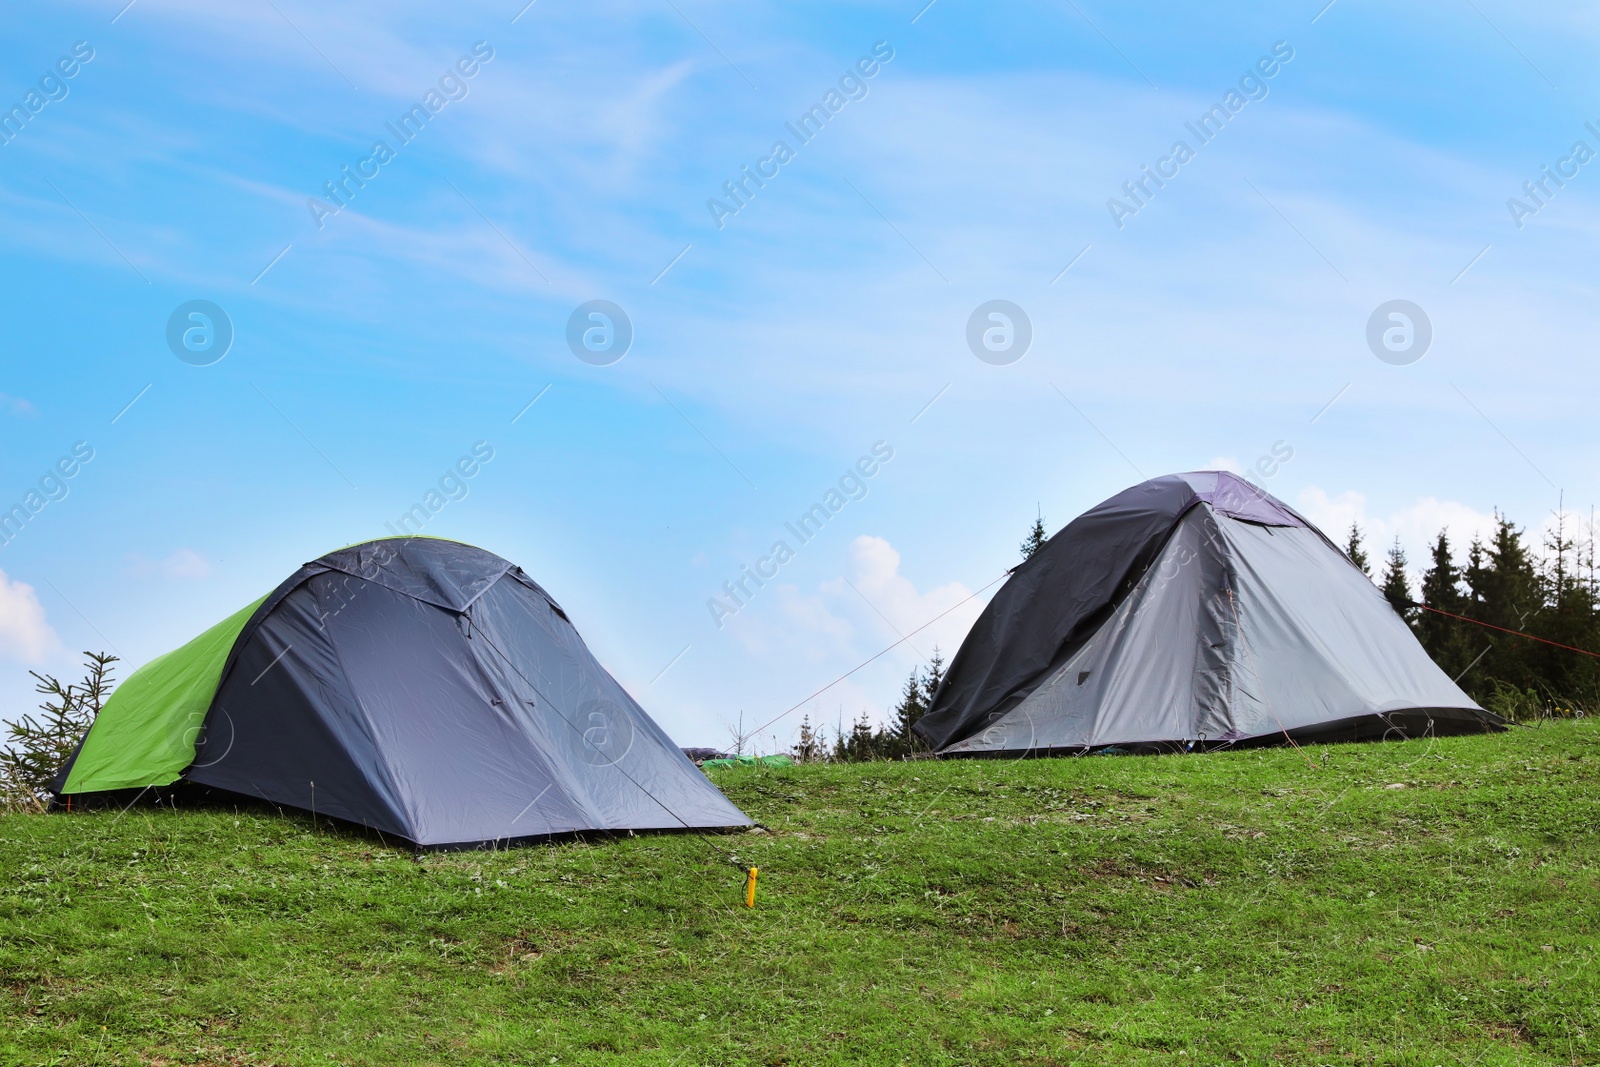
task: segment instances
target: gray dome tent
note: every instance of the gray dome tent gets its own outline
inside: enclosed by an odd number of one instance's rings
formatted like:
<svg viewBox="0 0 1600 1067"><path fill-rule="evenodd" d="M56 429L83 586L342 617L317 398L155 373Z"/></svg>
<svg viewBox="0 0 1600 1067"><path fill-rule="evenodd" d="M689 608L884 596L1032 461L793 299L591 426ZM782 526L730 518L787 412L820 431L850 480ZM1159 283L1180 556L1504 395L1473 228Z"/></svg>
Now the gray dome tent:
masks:
<svg viewBox="0 0 1600 1067"><path fill-rule="evenodd" d="M483 549L435 538L399 538L351 546L307 564L266 597L131 675L113 694L52 787L61 797L166 786L183 781L340 818L428 847L461 846L577 832L749 826L752 822L721 794L589 652L561 607L520 569Z"/></svg>
<svg viewBox="0 0 1600 1067"><path fill-rule="evenodd" d="M1119 746L1407 736L1497 728L1502 721L1479 707L1436 666L1372 582L1307 519L1256 487L1227 472L1197 472L1156 478L1122 492L1075 519L1014 571L977 620L949 667L927 713L914 729L941 754L1028 753Z"/></svg>

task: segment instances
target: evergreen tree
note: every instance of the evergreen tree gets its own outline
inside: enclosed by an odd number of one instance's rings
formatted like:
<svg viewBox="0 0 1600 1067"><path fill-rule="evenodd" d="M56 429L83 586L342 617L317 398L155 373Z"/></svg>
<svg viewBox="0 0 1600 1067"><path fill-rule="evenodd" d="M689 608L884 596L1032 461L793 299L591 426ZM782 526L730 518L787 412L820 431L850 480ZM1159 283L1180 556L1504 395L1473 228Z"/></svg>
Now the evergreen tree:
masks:
<svg viewBox="0 0 1600 1067"><path fill-rule="evenodd" d="M822 748L822 740L817 732L811 725L808 712L803 718L799 731L799 740L796 750L796 756L799 762L806 763L814 762L819 758Z"/></svg>
<svg viewBox="0 0 1600 1067"><path fill-rule="evenodd" d="M1540 586L1534 564L1522 539L1522 532L1504 516L1497 513L1495 530L1488 549L1489 562L1488 579L1485 588L1485 603L1490 622L1516 629L1526 629L1529 619L1540 605Z"/></svg>
<svg viewBox="0 0 1600 1067"><path fill-rule="evenodd" d="M924 712L932 709L935 695L944 678L945 670L945 661L938 646L935 645L927 672L923 681L923 694Z"/></svg>
<svg viewBox="0 0 1600 1067"><path fill-rule="evenodd" d="M1595 603L1600 604L1600 572L1597 572L1596 545L1596 528L1594 511L1591 507L1591 514L1585 526L1585 539L1579 549L1579 565L1584 575L1584 582Z"/></svg>
<svg viewBox="0 0 1600 1067"><path fill-rule="evenodd" d="M869 761L876 758L875 733L867 712L864 708L853 726L847 742L847 756L853 761Z"/></svg>
<svg viewBox="0 0 1600 1067"><path fill-rule="evenodd" d="M915 736L911 729L926 711L924 684L920 671L914 666L904 686L900 701L893 711L895 737L908 745Z"/></svg>
<svg viewBox="0 0 1600 1067"><path fill-rule="evenodd" d="M1483 600L1483 591L1487 581L1486 551L1480 537L1476 535L1469 547L1467 566L1463 569L1462 576L1466 586L1467 606L1474 608L1481 608ZM1473 617L1480 617L1474 613Z"/></svg>
<svg viewBox="0 0 1600 1067"><path fill-rule="evenodd" d="M1388 551L1386 568L1381 585L1381 590L1396 612L1410 624L1414 619L1417 610L1411 606L1412 600L1408 577L1406 571L1407 559L1397 536L1392 546Z"/></svg>
<svg viewBox="0 0 1600 1067"><path fill-rule="evenodd" d="M874 730L867 712L864 708L859 717L846 732L841 725L834 742L832 758L835 762L864 762L885 757L880 748L883 742L892 736L888 731Z"/></svg>
<svg viewBox="0 0 1600 1067"><path fill-rule="evenodd" d="M47 698L40 704L41 718L26 713L8 727L7 747L0 749L0 801L41 809L49 802L48 784L64 764L99 713L115 684L111 676L119 657L85 651L86 678L81 683L63 685L56 677L29 671L36 681L35 691Z"/></svg>
<svg viewBox="0 0 1600 1067"><path fill-rule="evenodd" d="M1568 531L1568 522L1564 513L1558 511L1555 527L1545 535L1543 563L1540 576L1542 587L1540 620L1536 632L1543 637L1569 646L1593 648L1596 605L1592 585L1583 574L1582 547ZM1570 699L1593 699L1600 682L1599 661L1547 645L1531 645L1525 652L1545 694Z"/></svg>
<svg viewBox="0 0 1600 1067"><path fill-rule="evenodd" d="M1041 548L1048 539L1048 535L1043 524L1042 512L1036 516L1036 520L1029 532L1027 537L1019 547L1023 561L1029 559Z"/></svg>
<svg viewBox="0 0 1600 1067"><path fill-rule="evenodd" d="M1348 537L1345 553L1360 570L1370 578L1372 577L1369 558L1363 547L1361 530L1357 523L1352 522Z"/></svg>
<svg viewBox="0 0 1600 1067"><path fill-rule="evenodd" d="M1473 618L1491 625L1524 632L1537 632L1542 596L1540 578L1522 540L1522 532L1504 516L1496 512L1496 525L1488 544L1478 547L1474 558L1469 556L1467 579L1474 606ZM1481 677L1469 693L1482 701L1502 687L1522 696L1539 690L1529 641L1511 635L1485 629L1485 642L1491 649L1481 662Z"/></svg>
<svg viewBox="0 0 1600 1067"><path fill-rule="evenodd" d="M1421 611L1414 623L1420 642L1437 664L1453 678L1464 672L1484 646L1481 641L1474 647L1475 635L1469 633L1470 625L1435 612ZM1466 615L1468 606L1461 588L1464 573L1454 562L1446 530L1441 530L1431 550L1431 565L1422 578L1420 599L1426 606L1455 615Z"/></svg>

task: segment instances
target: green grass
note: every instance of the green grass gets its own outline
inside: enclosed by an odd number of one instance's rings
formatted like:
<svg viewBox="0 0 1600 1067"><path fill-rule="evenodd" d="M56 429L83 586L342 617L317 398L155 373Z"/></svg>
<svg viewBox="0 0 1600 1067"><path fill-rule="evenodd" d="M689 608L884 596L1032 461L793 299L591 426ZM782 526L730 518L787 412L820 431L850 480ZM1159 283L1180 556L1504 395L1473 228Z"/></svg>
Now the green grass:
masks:
<svg viewBox="0 0 1600 1067"><path fill-rule="evenodd" d="M743 876L701 837L672 835L420 858L292 815L143 811L0 817L0 1062L7 1064L859 1064L1495 1064L1600 1062L1600 867L1600 728L1579 722L1488 737L1173 757L941 762L718 771L717 784L770 830L713 839L761 869L757 908L742 907Z"/></svg>

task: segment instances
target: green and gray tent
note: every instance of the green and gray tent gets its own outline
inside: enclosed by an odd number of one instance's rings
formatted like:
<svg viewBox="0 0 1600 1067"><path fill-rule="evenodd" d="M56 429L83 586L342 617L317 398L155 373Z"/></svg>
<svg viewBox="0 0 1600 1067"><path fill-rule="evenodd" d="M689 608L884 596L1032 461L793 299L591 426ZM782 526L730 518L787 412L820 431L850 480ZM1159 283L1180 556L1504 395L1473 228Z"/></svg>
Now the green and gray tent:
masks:
<svg viewBox="0 0 1600 1067"><path fill-rule="evenodd" d="M429 847L461 846L594 830L698 829L750 826L750 820L719 792L590 653L560 606L518 568L483 549L435 538L396 538L347 547L305 565L272 593L141 668L117 689L52 786L63 798L190 783L344 819Z"/></svg>

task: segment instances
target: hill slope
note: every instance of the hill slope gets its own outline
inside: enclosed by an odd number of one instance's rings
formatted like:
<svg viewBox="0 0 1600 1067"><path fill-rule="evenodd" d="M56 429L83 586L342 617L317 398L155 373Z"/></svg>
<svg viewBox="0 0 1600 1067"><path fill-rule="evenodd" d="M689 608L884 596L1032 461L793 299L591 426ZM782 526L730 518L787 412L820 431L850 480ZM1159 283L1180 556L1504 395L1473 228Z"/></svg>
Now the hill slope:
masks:
<svg viewBox="0 0 1600 1067"><path fill-rule="evenodd" d="M1600 986L1594 938L1600 907L1600 729L1582 722L1490 737L1173 757L904 763L716 772L718 785L773 832L722 837L662 836L417 858L293 814L143 811L0 818L0 1061L6 1064L795 1063L1216 1063L1571 1064L1600 1062ZM717 848L761 867L758 907L742 907L743 876Z"/></svg>

